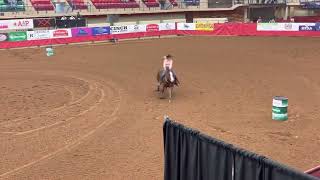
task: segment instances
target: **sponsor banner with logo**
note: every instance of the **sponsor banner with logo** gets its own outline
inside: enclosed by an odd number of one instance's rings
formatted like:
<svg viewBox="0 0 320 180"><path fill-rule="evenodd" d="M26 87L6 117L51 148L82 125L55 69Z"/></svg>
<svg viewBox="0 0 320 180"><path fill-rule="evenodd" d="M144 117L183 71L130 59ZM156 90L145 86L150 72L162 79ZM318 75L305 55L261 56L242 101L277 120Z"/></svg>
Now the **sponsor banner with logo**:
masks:
<svg viewBox="0 0 320 180"><path fill-rule="evenodd" d="M34 27L38 28L43 27L49 28L50 27L54 27L56 26L55 19L53 18L35 18L37 19L33 19Z"/></svg>
<svg viewBox="0 0 320 180"><path fill-rule="evenodd" d="M46 39L50 39L50 31L48 30L38 30L34 31L27 31L27 40L39 40Z"/></svg>
<svg viewBox="0 0 320 180"><path fill-rule="evenodd" d="M27 40L27 36L26 32L12 32L8 33L8 41L13 41L11 42L19 41L23 41Z"/></svg>
<svg viewBox="0 0 320 180"><path fill-rule="evenodd" d="M103 35L109 35L110 33L110 27L93 27L92 29L92 33L94 36Z"/></svg>
<svg viewBox="0 0 320 180"><path fill-rule="evenodd" d="M293 23L258 23L257 26L257 31L294 31L293 29ZM298 27L295 31L298 31L299 30Z"/></svg>
<svg viewBox="0 0 320 180"><path fill-rule="evenodd" d="M195 25L195 29L201 31L213 31L214 29L214 24L212 23L205 23L197 22Z"/></svg>
<svg viewBox="0 0 320 180"><path fill-rule="evenodd" d="M0 20L0 30L17 30L28 29L32 29L34 28L33 21L32 19L16 19L14 20Z"/></svg>
<svg viewBox="0 0 320 180"><path fill-rule="evenodd" d="M33 20L31 19L18 19L14 20L10 20L10 24L9 29L33 29L34 27Z"/></svg>
<svg viewBox="0 0 320 180"><path fill-rule="evenodd" d="M159 25L157 24L147 24L146 27L146 31L149 32L155 32L159 31Z"/></svg>
<svg viewBox="0 0 320 180"><path fill-rule="evenodd" d="M9 28L10 21L8 20L1 20L0 23L0 30L8 30Z"/></svg>
<svg viewBox="0 0 320 180"><path fill-rule="evenodd" d="M280 29L280 24L278 23L257 23L257 31L279 31Z"/></svg>
<svg viewBox="0 0 320 180"><path fill-rule="evenodd" d="M316 26L304 25L300 25L299 27L299 31L316 31Z"/></svg>
<svg viewBox="0 0 320 180"><path fill-rule="evenodd" d="M292 23L295 25L293 25L294 27L297 26L298 30L301 31L315 31L316 29L315 25L317 24L313 23Z"/></svg>
<svg viewBox="0 0 320 180"><path fill-rule="evenodd" d="M177 23L177 30L196 30L196 26L195 23Z"/></svg>
<svg viewBox="0 0 320 180"><path fill-rule="evenodd" d="M72 36L73 37L79 37L88 36L92 36L92 29L90 28L73 28L72 30L71 28Z"/></svg>
<svg viewBox="0 0 320 180"><path fill-rule="evenodd" d="M111 34L119 34L128 33L128 26L127 25L124 25L120 26L110 26L111 32Z"/></svg>
<svg viewBox="0 0 320 180"><path fill-rule="evenodd" d="M307 32L310 28L307 27L314 26L316 26L316 24L314 23L258 23L257 26L257 31L298 31L302 30L299 28L305 29Z"/></svg>
<svg viewBox="0 0 320 180"><path fill-rule="evenodd" d="M8 34L4 33L0 33L0 42L7 41L8 39Z"/></svg>
<svg viewBox="0 0 320 180"><path fill-rule="evenodd" d="M50 30L50 38L55 38L53 39L58 38L68 38L72 37L71 29L57 29L55 30Z"/></svg>
<svg viewBox="0 0 320 180"><path fill-rule="evenodd" d="M315 27L316 31L320 31L320 23L315 23Z"/></svg>
<svg viewBox="0 0 320 180"><path fill-rule="evenodd" d="M146 32L147 31L146 28L147 30L147 25L143 24L139 25L127 25L128 29L128 32L131 33L142 32Z"/></svg>
<svg viewBox="0 0 320 180"><path fill-rule="evenodd" d="M175 30L176 28L176 24L174 23L159 23L161 24L157 24L159 25L159 29L160 31L171 30Z"/></svg>

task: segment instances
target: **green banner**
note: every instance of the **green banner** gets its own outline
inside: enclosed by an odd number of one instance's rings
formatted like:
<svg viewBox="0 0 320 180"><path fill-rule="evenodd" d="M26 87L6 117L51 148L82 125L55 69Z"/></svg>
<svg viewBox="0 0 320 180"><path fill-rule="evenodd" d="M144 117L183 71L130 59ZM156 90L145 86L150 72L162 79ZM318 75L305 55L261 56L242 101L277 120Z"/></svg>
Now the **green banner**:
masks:
<svg viewBox="0 0 320 180"><path fill-rule="evenodd" d="M27 36L26 32L11 32L9 33L8 34L9 38L7 39L10 41L23 41L27 40Z"/></svg>

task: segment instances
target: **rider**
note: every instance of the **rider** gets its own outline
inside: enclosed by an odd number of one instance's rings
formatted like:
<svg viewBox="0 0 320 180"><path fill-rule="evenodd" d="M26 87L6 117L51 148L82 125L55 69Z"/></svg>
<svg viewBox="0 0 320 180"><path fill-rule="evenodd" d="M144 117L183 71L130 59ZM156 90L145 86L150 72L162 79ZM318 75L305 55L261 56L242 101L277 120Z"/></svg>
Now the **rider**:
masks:
<svg viewBox="0 0 320 180"><path fill-rule="evenodd" d="M173 59L172 61L172 57L170 54L166 56L164 56L163 65L164 70L166 70L168 67L170 71L171 69L172 71Z"/></svg>
<svg viewBox="0 0 320 180"><path fill-rule="evenodd" d="M165 72L168 68L174 75L175 76L174 72L172 70L173 62L172 57L169 53L168 55L163 57L163 70L161 76L161 78L162 80L165 75Z"/></svg>

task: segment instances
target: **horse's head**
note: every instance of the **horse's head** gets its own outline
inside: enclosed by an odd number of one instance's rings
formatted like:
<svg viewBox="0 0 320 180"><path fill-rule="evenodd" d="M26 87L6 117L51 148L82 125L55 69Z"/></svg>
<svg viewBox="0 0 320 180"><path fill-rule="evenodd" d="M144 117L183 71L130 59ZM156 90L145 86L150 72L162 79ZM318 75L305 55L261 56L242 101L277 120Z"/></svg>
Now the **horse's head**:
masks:
<svg viewBox="0 0 320 180"><path fill-rule="evenodd" d="M167 69L166 67L165 71L164 75L165 73L164 79L166 82L171 84L175 82L175 77L172 71L168 68Z"/></svg>

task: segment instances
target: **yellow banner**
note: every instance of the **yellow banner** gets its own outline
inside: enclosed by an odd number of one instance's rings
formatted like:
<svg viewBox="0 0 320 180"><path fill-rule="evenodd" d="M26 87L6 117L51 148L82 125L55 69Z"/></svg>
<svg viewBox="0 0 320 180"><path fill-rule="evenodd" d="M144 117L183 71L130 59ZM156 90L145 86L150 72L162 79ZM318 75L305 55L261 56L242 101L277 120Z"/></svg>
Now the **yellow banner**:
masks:
<svg viewBox="0 0 320 180"><path fill-rule="evenodd" d="M214 24L212 23L201 23L197 22L196 25L196 30L203 31L213 31L214 29Z"/></svg>

